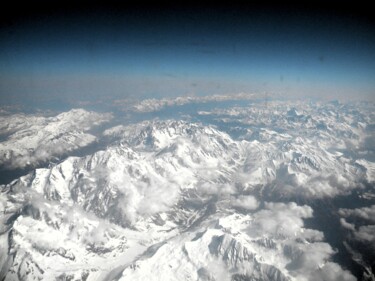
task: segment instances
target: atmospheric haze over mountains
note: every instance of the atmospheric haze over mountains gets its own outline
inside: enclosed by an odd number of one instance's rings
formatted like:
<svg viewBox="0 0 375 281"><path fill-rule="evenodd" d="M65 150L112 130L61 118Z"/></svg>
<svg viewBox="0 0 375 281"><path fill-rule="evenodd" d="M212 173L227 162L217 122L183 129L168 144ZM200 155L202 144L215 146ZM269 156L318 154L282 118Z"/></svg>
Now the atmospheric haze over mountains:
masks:
<svg viewBox="0 0 375 281"><path fill-rule="evenodd" d="M375 30L368 7L303 5L294 3L264 4L237 2L230 5L203 3L197 5L162 2L158 4L68 3L63 7L38 2L21 7L14 6L1 13L0 40L0 280L199 280L203 281L298 280L375 280Z"/></svg>

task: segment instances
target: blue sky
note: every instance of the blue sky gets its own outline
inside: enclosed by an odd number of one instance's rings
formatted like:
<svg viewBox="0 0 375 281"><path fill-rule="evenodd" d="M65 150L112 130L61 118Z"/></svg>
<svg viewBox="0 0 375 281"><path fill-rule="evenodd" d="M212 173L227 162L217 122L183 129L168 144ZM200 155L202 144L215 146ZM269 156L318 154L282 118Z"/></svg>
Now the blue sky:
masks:
<svg viewBox="0 0 375 281"><path fill-rule="evenodd" d="M249 92L274 92L294 96L309 96L356 97L373 100L375 85L375 33L372 25L359 19L308 12L292 13L262 10L245 10L235 9L230 11L214 10L209 13L205 9L192 11L174 10L145 12L140 10L121 13L84 13L42 17L0 28L0 102L5 103L33 99L63 99L64 97L81 100L101 98L136 97L221 94L244 91Z"/></svg>

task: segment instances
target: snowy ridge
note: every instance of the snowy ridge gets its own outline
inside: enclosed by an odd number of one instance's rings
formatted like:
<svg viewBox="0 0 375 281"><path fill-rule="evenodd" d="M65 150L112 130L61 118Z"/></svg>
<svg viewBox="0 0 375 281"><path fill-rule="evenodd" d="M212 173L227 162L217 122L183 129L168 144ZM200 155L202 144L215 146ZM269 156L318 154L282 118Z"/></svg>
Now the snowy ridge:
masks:
<svg viewBox="0 0 375 281"><path fill-rule="evenodd" d="M237 94L221 95L199 96L191 96L171 98L167 99L168 98L160 99L145 99L138 103L133 106L133 110L140 112L152 112L159 111L167 107L178 106L193 103L221 102L225 101L242 100L249 100L255 98L255 94L247 93L239 93Z"/></svg>
<svg viewBox="0 0 375 281"><path fill-rule="evenodd" d="M2 221L2 237L9 237L10 245L1 244L10 249L12 263L7 262L8 257L1 256L3 272L9 270L5 280L23 279L27 275L43 279L104 280L156 280L155 271L162 280L246 280L250 278L268 280L353 280L354 276L330 260L335 251L324 241L322 232L305 228L302 220L313 216L311 207L294 204L264 202L260 200L262 194L268 194L268 198L298 196L305 198L330 197L358 188L366 171L355 163L302 137L285 141L285 135L280 135L281 141L265 143L255 140L235 140L225 133L211 126L180 121L152 121L129 126L120 126L105 131L104 135L114 141L113 146L85 157L71 157L47 169L38 169L2 188L0 209L6 216ZM323 186L317 185L317 178L323 169L328 178L318 178ZM277 134L269 130L268 135Z"/></svg>
<svg viewBox="0 0 375 281"><path fill-rule="evenodd" d="M27 166L35 166L38 162L42 162L53 159L53 157L59 156L88 145L95 141L96 137L86 132L93 127L109 121L112 117L111 114L102 114L93 112L89 112L82 109L73 109L68 112L65 112L53 117L30 116L18 114L0 117L1 122L0 135L7 136L6 140L0 143L0 165L10 168L23 168Z"/></svg>
<svg viewBox="0 0 375 281"><path fill-rule="evenodd" d="M265 222L262 218L262 210L251 215L230 215L212 222L202 230L186 233L174 238L170 239L151 253L148 252L123 270L121 280L246 280L250 279L261 280L338 280L355 280L349 272L341 269L337 264L327 261L328 257L334 253L328 244L321 242L322 234L316 231L304 229L302 225L295 229L302 235L289 235L285 233L281 236L275 237L273 233L266 234L269 238L253 237L249 227L261 221ZM290 214L289 219L298 223L298 216L293 216L289 211L309 212L309 207L292 204L287 205L279 203L275 205L271 204L267 207L270 212L276 212L280 214L285 212ZM258 243L260 239L271 241L267 244ZM158 277L154 276L154 272L158 272Z"/></svg>

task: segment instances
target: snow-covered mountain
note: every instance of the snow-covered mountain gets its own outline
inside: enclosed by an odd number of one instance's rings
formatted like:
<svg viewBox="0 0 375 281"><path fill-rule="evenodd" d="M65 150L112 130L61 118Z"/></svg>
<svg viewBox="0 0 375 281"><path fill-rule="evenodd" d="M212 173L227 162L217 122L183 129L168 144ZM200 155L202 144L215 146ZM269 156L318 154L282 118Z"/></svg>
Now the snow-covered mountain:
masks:
<svg viewBox="0 0 375 281"><path fill-rule="evenodd" d="M304 228L302 219L313 215L309 206L299 206L294 203L266 203L265 208L250 215L236 214L226 214L219 211L214 214L211 219L193 229L158 245L157 249L150 249L130 264L125 267L120 280L280 280L354 280L353 276L336 264L329 261L329 258L334 252L328 244L321 241L323 237L321 232ZM288 227L284 224L288 220ZM155 271L159 276L155 277Z"/></svg>
<svg viewBox="0 0 375 281"><path fill-rule="evenodd" d="M1 216L1 274L7 280L210 280L355 280L354 276L331 259L336 252L324 239L324 233L304 226L304 220L314 215L310 206L271 201L326 198L347 194L372 182L373 174L363 162L353 160L329 146L325 146L306 135L295 137L294 133L263 128L257 140L253 136L234 139L228 134L210 125L173 120L169 121L147 121L127 126L120 125L104 131L103 137L113 143L108 148L84 157L70 157L48 168L39 169L1 188L0 206ZM287 111L287 118L300 118L301 113Z"/></svg>
<svg viewBox="0 0 375 281"><path fill-rule="evenodd" d="M254 99L257 95L253 93L241 93L233 94L234 93L226 95L220 95L198 96L183 96L174 98L152 99L146 99L139 102L132 106L132 110L139 112L154 112L162 110L166 108L176 106L180 106L193 103L198 104L212 102L216 102L231 101L242 100L242 101Z"/></svg>
<svg viewBox="0 0 375 281"><path fill-rule="evenodd" d="M0 165L8 169L17 168L23 168L28 166L35 167L38 163L50 160L54 157L62 155L86 146L94 142L97 138L88 132L92 128L110 120L113 115L86 111L82 109L73 109L53 117L48 117L20 114L6 115L0 116L0 134L5 140L0 143Z"/></svg>

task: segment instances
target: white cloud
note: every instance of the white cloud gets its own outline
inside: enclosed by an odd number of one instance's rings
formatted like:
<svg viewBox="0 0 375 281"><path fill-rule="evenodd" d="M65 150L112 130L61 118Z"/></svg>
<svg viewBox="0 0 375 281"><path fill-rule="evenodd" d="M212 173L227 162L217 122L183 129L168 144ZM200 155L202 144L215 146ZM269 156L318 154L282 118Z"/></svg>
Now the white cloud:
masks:
<svg viewBox="0 0 375 281"><path fill-rule="evenodd" d="M253 196L249 195L241 195L235 198L232 198L231 203L231 204L233 207L237 207L248 210L254 210L258 208L259 204L258 200Z"/></svg>
<svg viewBox="0 0 375 281"><path fill-rule="evenodd" d="M340 218L340 222L341 226L352 231L355 231L355 225L347 222L344 218Z"/></svg>
<svg viewBox="0 0 375 281"><path fill-rule="evenodd" d="M210 225L202 232L196 233L195 237L190 233L184 233L171 239L156 250L155 254L140 258L131 266L126 267L120 280L153 280L152 272L158 272L158 276L164 280L185 280L189 278L197 279L211 276L218 280L230 280L235 275L249 279L292 280L310 281L337 280L354 281L355 277L351 273L330 260L335 252L329 244L321 241L323 237L320 232L304 228L302 219L312 217L312 209L307 206L299 206L294 203L266 203L266 208L246 215L236 213L222 217ZM291 231L281 230L291 227Z"/></svg>
<svg viewBox="0 0 375 281"><path fill-rule="evenodd" d="M354 209L340 209L339 213L343 218L340 219L340 222L343 227L351 231L352 235L351 238L362 243L366 245L370 245L374 250L375 248L375 204L370 207L366 207ZM345 217L349 220L353 220L353 223L348 223Z"/></svg>
<svg viewBox="0 0 375 281"><path fill-rule="evenodd" d="M334 281L338 280L347 281L353 281L357 279L347 270L344 270L341 266L335 263L331 262L326 262L322 268L313 272L308 278L308 280L317 281L321 280L322 281ZM301 275L303 276L303 272Z"/></svg>
<svg viewBox="0 0 375 281"><path fill-rule="evenodd" d="M314 230L305 228L303 219L310 218L313 216L312 208L306 205L300 206L293 202L289 203L265 203L265 208L253 214L253 219L247 229L247 233L255 238L265 236L270 238L277 237L289 250L287 255L290 261L286 266L291 275L296 277L297 280L355 280L354 276L348 271L343 269L337 264L330 261L331 257L335 252L329 244L322 241L324 237L321 232ZM298 239L302 239L302 242L298 242Z"/></svg>
<svg viewBox="0 0 375 281"><path fill-rule="evenodd" d="M335 252L324 240L323 232L305 228L304 220L313 216L313 210L307 205L300 206L295 203L264 203L264 209L259 209L259 201L253 195L238 195L243 189L254 194L258 191L290 197L299 196L310 198L334 197L339 194L344 194L361 185L356 185L363 175L363 169L338 152L327 149L329 142L322 142L307 132L316 131L308 127L300 137L289 126L295 125L286 123L281 129L289 129L291 133L279 133L275 130L262 130L257 140L235 140L212 127L173 121L156 121L127 126L119 126L105 131L103 135L119 137L122 142L90 156L67 160L49 169L42 169L17 183L29 187L49 199L55 194L60 195L59 204L78 205L85 208L81 215L91 212L102 218L118 223L129 222L134 229L153 230L155 226L150 223L154 214L164 216L178 214L187 225L205 218L198 210L180 209L178 204L188 199L183 195L201 197L218 195L220 202L215 206L219 211L203 223L202 228L209 225L216 215L224 216L233 210L228 205L254 211L245 216L237 213L228 219L235 225L237 216L245 221L243 229L211 226L215 237L221 236L230 237L237 247L232 254L249 242L247 250L257 252L265 261L299 280L353 280L353 276L331 260ZM34 161L81 146L85 139L91 141L87 133L83 132L91 127L94 117L77 118L77 122L63 122L60 120L72 120L65 115L56 118L45 119L52 126L41 125L41 135L45 136L46 128L50 128L49 132L62 129L63 135L54 135L57 141L46 138L47 142L33 150ZM374 229L372 225L357 227L349 221L351 216L373 221L375 206L353 210L340 209L341 225L351 231L356 239L372 244ZM95 234L84 236L78 230L71 232L74 240L81 235L85 241L100 243L104 238L104 228L98 226L98 238ZM173 242L163 258L169 257L171 251L179 251L187 244L193 241L191 235L184 241ZM198 247L198 257L211 254L207 245L218 238L198 241L207 247L203 250ZM36 135L23 129L19 129L25 138ZM278 118L265 119L258 122L279 122ZM177 229L177 217L176 221L170 220L170 225ZM30 161L32 156L28 155L22 161ZM91 223L86 227L93 229L95 225ZM177 262L172 255L172 265ZM187 260L188 266L195 267ZM202 205L206 202L199 198ZM36 238L37 243L44 243ZM46 178L39 177L42 173ZM172 212L167 215L162 212Z"/></svg>
<svg viewBox="0 0 375 281"><path fill-rule="evenodd" d="M357 231L354 232L354 238L358 240L372 246L375 250L375 225L363 225L365 226L360 226Z"/></svg>
<svg viewBox="0 0 375 281"><path fill-rule="evenodd" d="M303 218L309 218L313 216L312 208L306 205L300 207L296 203L292 202L287 204L281 203L265 203L265 208L261 210L254 214L254 219L251 225L248 230L249 235L262 235L263 233L269 235L278 235L295 236L299 235L303 226Z"/></svg>
<svg viewBox="0 0 375 281"><path fill-rule="evenodd" d="M339 214L342 216L347 217L355 217L363 219L373 223L375 223L375 205L370 206L372 207L366 207L354 209L344 209L344 208L339 210Z"/></svg>

